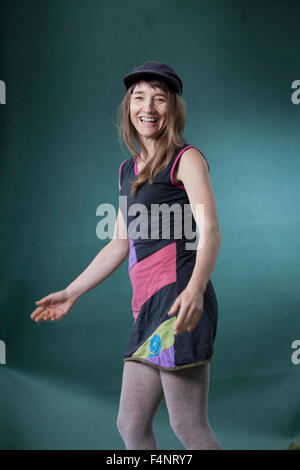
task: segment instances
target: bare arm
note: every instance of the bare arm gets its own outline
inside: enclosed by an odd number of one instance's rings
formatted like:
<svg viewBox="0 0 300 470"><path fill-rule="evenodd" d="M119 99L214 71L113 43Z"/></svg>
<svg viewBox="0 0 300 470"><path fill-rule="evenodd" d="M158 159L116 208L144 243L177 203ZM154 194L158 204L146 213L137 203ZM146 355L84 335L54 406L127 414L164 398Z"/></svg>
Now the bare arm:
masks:
<svg viewBox="0 0 300 470"><path fill-rule="evenodd" d="M202 222L198 217L200 216L196 209L197 204L203 204L204 208L204 232L199 235L203 237L204 242L200 249L198 245L196 261L193 273L189 282L189 285L201 290L204 293L208 281L214 269L216 263L221 242L221 236L217 213L216 203L210 178L207 166L203 158L196 149L190 148L182 156L178 168L178 177L184 184L190 203L196 224L200 227Z"/></svg>
<svg viewBox="0 0 300 470"><path fill-rule="evenodd" d="M101 283L107 278L122 264L129 254L129 244L125 222L119 207L119 209L114 229L114 234L112 239L98 254L89 265L66 289L69 296L79 297Z"/></svg>
<svg viewBox="0 0 300 470"><path fill-rule="evenodd" d="M36 322L43 320L51 320L56 321L61 319L69 312L80 296L90 290L97 285L102 282L116 270L123 262L129 254L129 244L126 225L119 207L118 214L115 225L113 238L98 254L86 269L66 288L60 291L54 292L39 300L35 301L36 307L29 317Z"/></svg>
<svg viewBox="0 0 300 470"><path fill-rule="evenodd" d="M200 231L200 238L197 247L197 253L196 260L192 275L186 288L177 297L167 315L172 315L179 310L174 328L175 335L183 333L185 331L191 332L197 325L203 313L204 303L203 297L207 284L215 266L221 242L221 234L218 221L216 205L212 185L210 180L207 166L197 150L189 149L182 156L179 164L178 173L178 177L183 183L187 193L195 221ZM201 222L201 211L198 215L197 204L204 206L204 217ZM204 226L202 232L200 229L202 222Z"/></svg>

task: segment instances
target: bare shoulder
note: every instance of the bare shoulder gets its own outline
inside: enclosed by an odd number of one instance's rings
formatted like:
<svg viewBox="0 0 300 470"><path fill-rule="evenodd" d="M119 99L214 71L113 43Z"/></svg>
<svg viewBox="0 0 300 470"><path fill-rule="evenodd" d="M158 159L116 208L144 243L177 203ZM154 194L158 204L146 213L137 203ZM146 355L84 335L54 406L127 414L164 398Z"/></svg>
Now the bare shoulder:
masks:
<svg viewBox="0 0 300 470"><path fill-rule="evenodd" d="M188 175L190 175L196 172L196 173L208 176L209 172L208 165L205 158L201 152L195 148L190 148L185 150L179 159L179 160L174 171L175 182L180 181L181 185Z"/></svg>

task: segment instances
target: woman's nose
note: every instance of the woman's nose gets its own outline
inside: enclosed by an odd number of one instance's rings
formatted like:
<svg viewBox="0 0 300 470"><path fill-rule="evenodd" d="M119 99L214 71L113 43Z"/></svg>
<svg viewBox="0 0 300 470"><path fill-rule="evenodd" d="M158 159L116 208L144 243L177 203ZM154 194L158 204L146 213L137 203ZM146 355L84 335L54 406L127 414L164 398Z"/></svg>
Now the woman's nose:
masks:
<svg viewBox="0 0 300 470"><path fill-rule="evenodd" d="M151 112L153 108L153 101L151 100L146 100L144 103L144 110L148 112Z"/></svg>

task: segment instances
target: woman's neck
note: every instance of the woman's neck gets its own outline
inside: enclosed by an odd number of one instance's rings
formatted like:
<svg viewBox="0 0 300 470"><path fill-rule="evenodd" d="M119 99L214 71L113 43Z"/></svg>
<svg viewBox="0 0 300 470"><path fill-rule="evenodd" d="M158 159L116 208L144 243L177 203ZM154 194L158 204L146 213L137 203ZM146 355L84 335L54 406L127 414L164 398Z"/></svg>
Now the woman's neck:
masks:
<svg viewBox="0 0 300 470"><path fill-rule="evenodd" d="M151 158L148 154L146 157L146 159L143 153L141 151L141 153L140 157L141 161L145 162L149 161L153 159L155 155L151 156Z"/></svg>
<svg viewBox="0 0 300 470"><path fill-rule="evenodd" d="M155 146L154 148L155 141L153 140L147 140L147 142L146 143L144 139L142 143L146 149L145 154L142 150L141 154L141 158L143 161L147 161L152 159L155 155Z"/></svg>

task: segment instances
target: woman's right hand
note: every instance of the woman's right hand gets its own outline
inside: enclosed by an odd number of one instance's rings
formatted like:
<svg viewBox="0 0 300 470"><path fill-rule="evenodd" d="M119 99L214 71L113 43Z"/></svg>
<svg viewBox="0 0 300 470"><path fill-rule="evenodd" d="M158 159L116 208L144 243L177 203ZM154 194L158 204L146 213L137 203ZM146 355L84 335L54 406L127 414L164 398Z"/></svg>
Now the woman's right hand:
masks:
<svg viewBox="0 0 300 470"><path fill-rule="evenodd" d="M52 293L34 303L39 306L34 310L30 316L33 321L38 322L41 320L53 320L51 321L59 320L69 312L75 303L78 299L78 297L68 295L66 290L67 289Z"/></svg>

